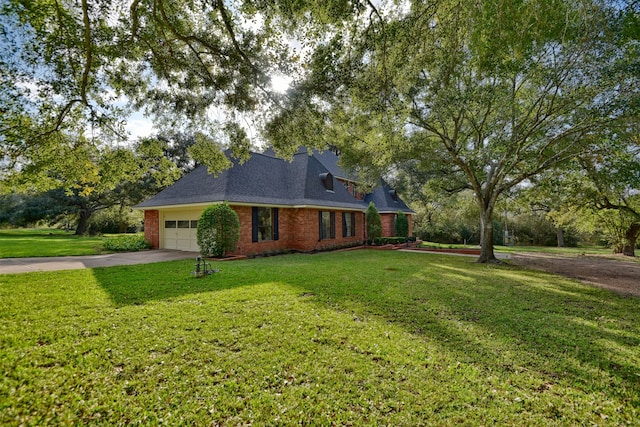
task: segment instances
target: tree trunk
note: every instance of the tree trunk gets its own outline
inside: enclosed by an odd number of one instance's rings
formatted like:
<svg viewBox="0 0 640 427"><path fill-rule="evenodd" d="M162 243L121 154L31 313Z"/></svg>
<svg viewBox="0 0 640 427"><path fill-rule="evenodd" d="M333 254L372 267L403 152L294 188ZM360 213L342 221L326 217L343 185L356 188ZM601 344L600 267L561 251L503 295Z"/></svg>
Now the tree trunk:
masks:
<svg viewBox="0 0 640 427"><path fill-rule="evenodd" d="M561 228L556 228L557 240L557 246L560 247L565 247L564 234L564 230Z"/></svg>
<svg viewBox="0 0 640 427"><path fill-rule="evenodd" d="M480 218L481 226L480 234L481 232L481 254L477 261L479 263L497 263L499 262L495 256L494 252L493 235L493 228L492 207L486 208L482 205Z"/></svg>
<svg viewBox="0 0 640 427"><path fill-rule="evenodd" d="M629 228L625 234L624 244L622 250L623 255L628 256L635 257L635 249L637 240L640 234L640 223L633 223Z"/></svg>
<svg viewBox="0 0 640 427"><path fill-rule="evenodd" d="M126 231L127 225L125 220L124 219L124 211L123 213L124 208L122 202L119 207L118 214L118 233L126 233Z"/></svg>
<svg viewBox="0 0 640 427"><path fill-rule="evenodd" d="M83 208L79 210L79 218L77 227L74 235L82 235L86 234L88 226L88 221L92 213L91 209Z"/></svg>

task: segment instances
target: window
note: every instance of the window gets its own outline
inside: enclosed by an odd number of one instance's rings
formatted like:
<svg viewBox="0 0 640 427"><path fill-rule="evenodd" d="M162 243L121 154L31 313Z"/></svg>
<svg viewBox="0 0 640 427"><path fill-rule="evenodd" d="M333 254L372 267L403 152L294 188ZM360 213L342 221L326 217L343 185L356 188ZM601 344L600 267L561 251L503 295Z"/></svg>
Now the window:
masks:
<svg viewBox="0 0 640 427"><path fill-rule="evenodd" d="M319 240L330 239L335 239L335 212L321 211L319 213Z"/></svg>
<svg viewBox="0 0 640 427"><path fill-rule="evenodd" d="M273 228L272 215L271 209L265 208L258 208L258 241L272 240L273 237L272 232Z"/></svg>
<svg viewBox="0 0 640 427"><path fill-rule="evenodd" d="M334 191L333 181L333 177L332 174L327 172L328 173L324 173L320 174L320 178L326 190L332 192Z"/></svg>
<svg viewBox="0 0 640 427"><path fill-rule="evenodd" d="M197 227L198 220L169 220L165 221L165 229L196 229Z"/></svg>
<svg viewBox="0 0 640 427"><path fill-rule="evenodd" d="M352 237L356 235L355 226L355 212L342 212L342 219L343 237Z"/></svg>
<svg viewBox="0 0 640 427"><path fill-rule="evenodd" d="M275 240L279 240L278 223L278 214L279 212L278 208L274 208L252 207L252 241L255 242Z"/></svg>

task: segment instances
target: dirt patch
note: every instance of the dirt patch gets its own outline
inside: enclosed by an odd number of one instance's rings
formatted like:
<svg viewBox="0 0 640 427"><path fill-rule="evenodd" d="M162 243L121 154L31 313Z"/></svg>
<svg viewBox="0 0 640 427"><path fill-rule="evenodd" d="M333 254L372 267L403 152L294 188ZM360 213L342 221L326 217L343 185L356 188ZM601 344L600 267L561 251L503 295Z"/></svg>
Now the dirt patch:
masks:
<svg viewBox="0 0 640 427"><path fill-rule="evenodd" d="M512 256L512 264L562 275L573 278L625 295L640 297L640 263L635 262L596 256L586 256L568 257L548 254L528 253L519 253Z"/></svg>

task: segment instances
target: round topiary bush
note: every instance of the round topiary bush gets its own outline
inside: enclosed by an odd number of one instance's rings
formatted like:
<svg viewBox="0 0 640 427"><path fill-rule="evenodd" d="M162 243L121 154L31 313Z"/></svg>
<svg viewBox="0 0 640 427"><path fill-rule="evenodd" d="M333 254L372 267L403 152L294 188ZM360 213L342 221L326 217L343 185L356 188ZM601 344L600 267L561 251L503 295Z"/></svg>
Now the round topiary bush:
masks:
<svg viewBox="0 0 640 427"><path fill-rule="evenodd" d="M223 257L225 253L236 249L240 234L240 227L238 215L227 203L224 204L214 205L204 210L199 219L197 229L197 242L200 248L200 251L203 256Z"/></svg>

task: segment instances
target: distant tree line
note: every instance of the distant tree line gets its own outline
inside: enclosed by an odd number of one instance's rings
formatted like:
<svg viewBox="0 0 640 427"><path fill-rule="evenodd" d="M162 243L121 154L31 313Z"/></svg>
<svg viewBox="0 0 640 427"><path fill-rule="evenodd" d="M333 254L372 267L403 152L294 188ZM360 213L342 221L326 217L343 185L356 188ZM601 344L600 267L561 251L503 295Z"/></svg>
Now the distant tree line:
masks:
<svg viewBox="0 0 640 427"><path fill-rule="evenodd" d="M114 233L133 232L142 230L142 213L131 210L133 206L158 192L195 167L197 163L189 155L188 150L195 142L195 136L182 133L170 133L142 139L129 147L107 148L85 158L91 181L91 191L86 191L87 179L81 178L75 186L66 184L44 191L19 191L0 194L0 227L27 227L41 224L73 230L75 234Z"/></svg>

